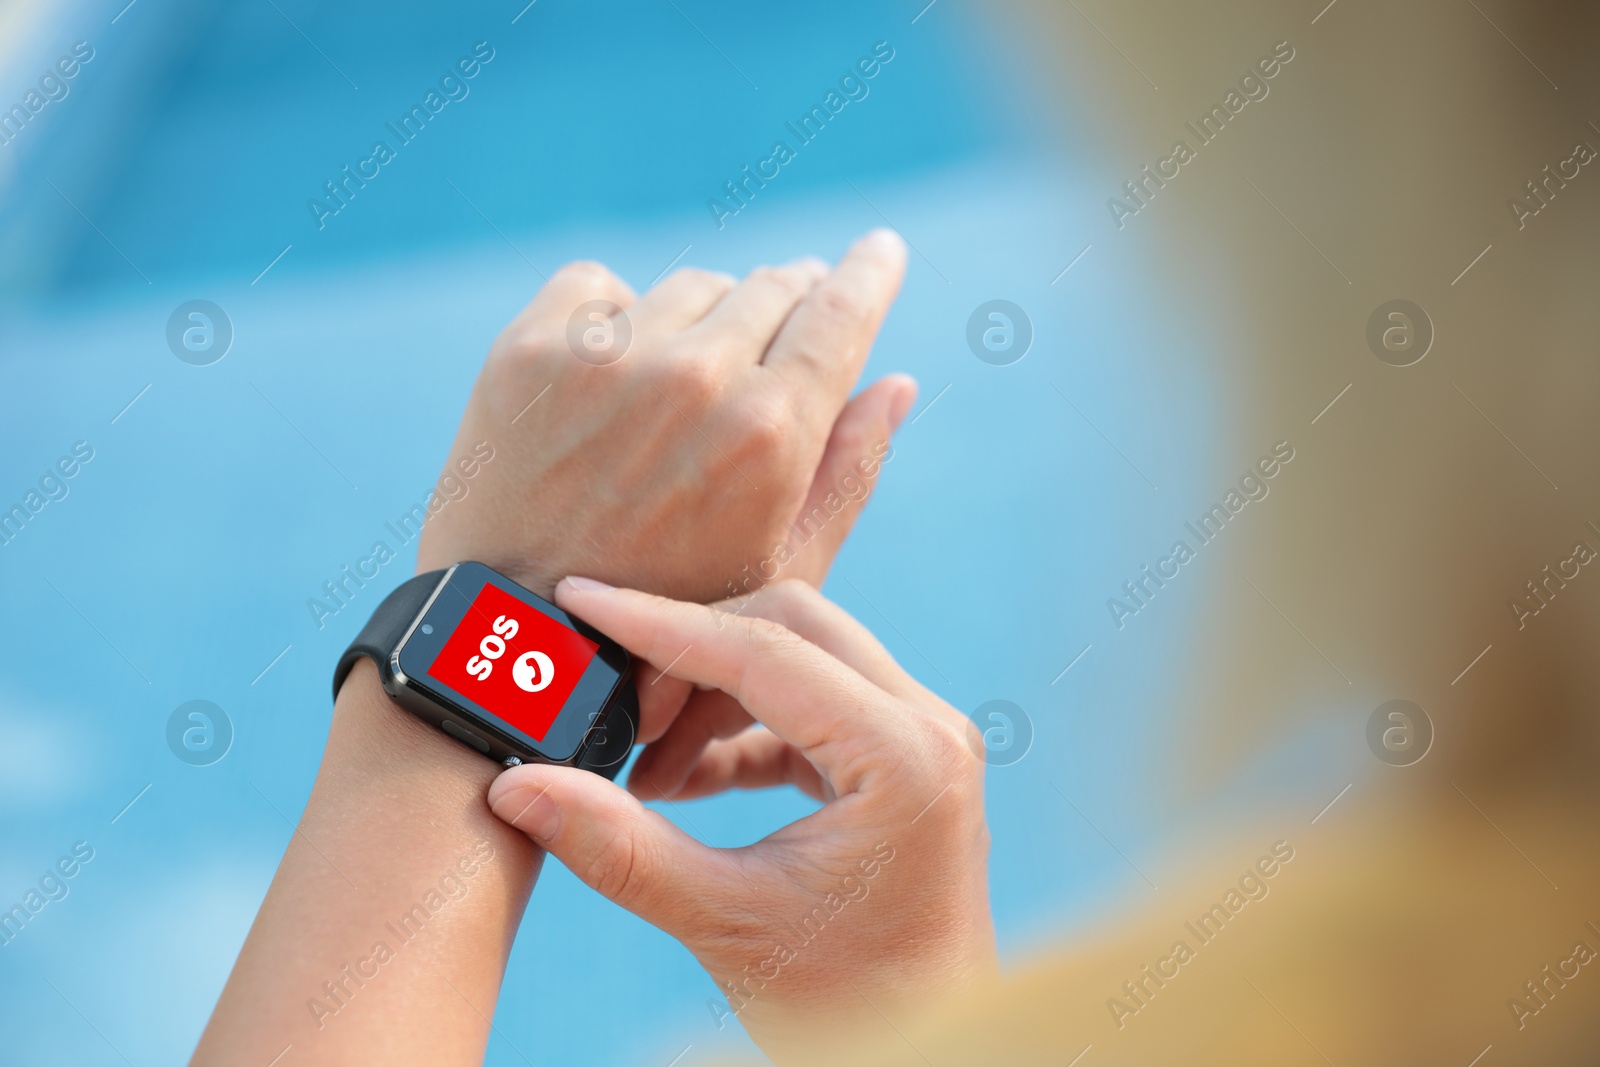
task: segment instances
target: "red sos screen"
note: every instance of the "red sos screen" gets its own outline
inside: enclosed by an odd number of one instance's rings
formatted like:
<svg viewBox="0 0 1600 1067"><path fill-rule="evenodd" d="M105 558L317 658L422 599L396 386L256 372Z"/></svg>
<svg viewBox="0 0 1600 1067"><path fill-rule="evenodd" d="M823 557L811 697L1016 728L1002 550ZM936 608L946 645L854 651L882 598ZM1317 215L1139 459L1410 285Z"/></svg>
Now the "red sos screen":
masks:
<svg viewBox="0 0 1600 1067"><path fill-rule="evenodd" d="M428 669L429 676L460 693L541 743L598 651L600 645L490 584L485 585Z"/></svg>

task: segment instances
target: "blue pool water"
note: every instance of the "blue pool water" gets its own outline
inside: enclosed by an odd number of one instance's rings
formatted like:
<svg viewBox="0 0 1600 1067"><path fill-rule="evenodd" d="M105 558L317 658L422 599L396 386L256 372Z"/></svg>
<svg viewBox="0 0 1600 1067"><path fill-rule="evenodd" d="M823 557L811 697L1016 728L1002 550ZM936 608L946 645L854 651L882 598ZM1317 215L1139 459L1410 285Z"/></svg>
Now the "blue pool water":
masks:
<svg viewBox="0 0 1600 1067"><path fill-rule="evenodd" d="M1026 758L990 773L995 915L1010 959L1146 891L1108 837L1137 862L1169 838L1143 768L1163 732L1164 677L1207 593L1202 569L1135 633L1109 627L1104 602L1202 501L1175 487L1229 482L1235 458L1213 453L1212 385L1168 359L1170 325L1140 313L1141 250L1111 241L1060 271L1104 231L1098 163L1043 140L1043 107L1009 31L963 7L826 2L797 13L706 1L479 5L425 12L381 5L247 4L229 9L147 1L66 9L33 52L7 57L3 98L18 97L66 44L92 39L97 55L0 171L5 293L0 332L0 503L9 506L80 440L94 455L0 554L0 819L0 897L9 904L78 840L95 856L0 955L0 998L15 1062L172 1064L191 1051L309 792L329 718L328 671L382 590L317 628L304 602L429 489L487 344L556 264L597 257L641 289L672 260L734 271L807 252L836 257L853 235L889 221L914 245L908 281L866 371L917 375L923 398L828 589L935 691L966 711L999 697L1024 708L1036 735ZM746 1047L705 1008L715 989L685 951L549 865L512 957L488 1063L663 1063ZM895 50L869 88L720 230L705 204L882 40ZM482 40L494 58L320 228L307 202ZM682 806L694 832L717 844L748 843L808 806L796 793L723 797ZM995 297L1024 306L1037 336L1026 359L1005 368L979 362L964 341L969 313ZM236 333L227 358L203 368L174 359L163 334L174 306L199 297L224 307ZM222 706L236 731L227 757L205 768L174 759L164 733L172 709L195 698ZM375 584L395 585L413 563L411 545Z"/></svg>

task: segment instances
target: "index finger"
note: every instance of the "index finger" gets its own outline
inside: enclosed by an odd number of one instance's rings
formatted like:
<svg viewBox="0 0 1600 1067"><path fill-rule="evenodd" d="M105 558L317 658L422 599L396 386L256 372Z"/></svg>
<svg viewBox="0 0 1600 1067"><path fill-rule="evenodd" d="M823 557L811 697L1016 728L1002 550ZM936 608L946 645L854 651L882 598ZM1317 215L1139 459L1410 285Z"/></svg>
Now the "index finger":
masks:
<svg viewBox="0 0 1600 1067"><path fill-rule="evenodd" d="M899 291L906 264L906 246L894 230L877 229L857 241L830 275L817 284L793 311L771 345L763 365L787 381L794 390L824 403L805 405L802 410L825 411L830 424L858 378L879 327Z"/></svg>
<svg viewBox="0 0 1600 1067"><path fill-rule="evenodd" d="M717 688L735 698L759 722L827 768L844 771L855 756L880 751L904 751L915 722L915 712L818 647L769 620L721 614L709 606L674 601L633 590L615 589L589 579L568 577L555 590L555 601L670 676Z"/></svg>

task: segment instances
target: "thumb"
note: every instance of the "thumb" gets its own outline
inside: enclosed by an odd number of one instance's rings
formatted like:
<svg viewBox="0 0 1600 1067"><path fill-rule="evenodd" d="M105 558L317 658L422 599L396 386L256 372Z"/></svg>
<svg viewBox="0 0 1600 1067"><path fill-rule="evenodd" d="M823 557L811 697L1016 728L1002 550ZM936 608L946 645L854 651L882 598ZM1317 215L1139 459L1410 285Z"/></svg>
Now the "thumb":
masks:
<svg viewBox="0 0 1600 1067"><path fill-rule="evenodd" d="M576 768L531 764L504 771L491 785L487 798L494 815L519 829L554 856L587 885L615 903L680 940L700 927L702 901L717 896L715 886L738 874L735 857L723 855L692 838L618 786L594 773Z"/></svg>
<svg viewBox="0 0 1600 1067"><path fill-rule="evenodd" d="M791 530L791 554L794 561L790 573L819 589L839 549L861 513L881 471L890 438L914 402L918 391L915 380L904 374L894 374L876 382L845 405L834 425L803 507ZM842 500L845 506L835 512Z"/></svg>

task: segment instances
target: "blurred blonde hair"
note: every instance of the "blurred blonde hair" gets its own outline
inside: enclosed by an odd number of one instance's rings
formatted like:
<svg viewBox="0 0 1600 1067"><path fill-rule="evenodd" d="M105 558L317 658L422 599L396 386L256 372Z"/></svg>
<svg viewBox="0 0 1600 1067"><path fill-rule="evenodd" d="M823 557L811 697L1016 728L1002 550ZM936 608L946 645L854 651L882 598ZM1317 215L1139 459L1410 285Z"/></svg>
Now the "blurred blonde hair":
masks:
<svg viewBox="0 0 1600 1067"><path fill-rule="evenodd" d="M988 11L1017 20L1055 86L1059 135L1138 180L1182 138L1199 151L1162 184L1144 182L1142 204L1115 234L1161 267L1148 290L1217 332L1168 360L1207 355L1234 403L1221 453L1247 463L1282 438L1298 450L1267 506L1229 527L1192 661L1174 721L1174 803L1209 797L1290 733L1320 720L1332 737L1328 766L1367 765L1330 812L1264 810L1216 827L1169 864L1154 899L1022 968L1003 988L902 1024L858 1059L871 1064L1269 1064L1568 1063L1600 1047L1600 966L1579 965L1578 944L1600 951L1600 881L1594 849L1600 577L1575 561L1578 542L1600 551L1594 240L1600 218L1600 166L1566 164L1578 142L1600 147L1593 5L1455 0L1379 5L1358 0L1115 5L1099 0L1013 0ZM1384 765L1367 752L1367 717L1391 698L1416 702L1434 724L1432 748L1413 766ZM1414 366L1390 366L1367 343L1368 318L1394 298L1419 304L1433 324L1432 349ZM1281 41L1294 56L1202 149L1190 128ZM1192 927L1279 840L1295 852L1212 939ZM1221 292L1233 303L1225 316L1194 307ZM1181 939L1194 953L1189 962L1161 964Z"/></svg>

